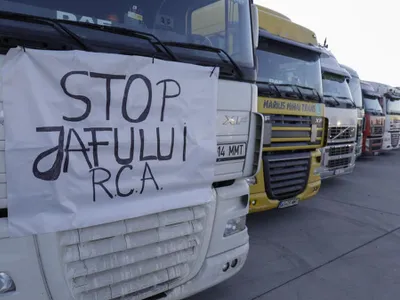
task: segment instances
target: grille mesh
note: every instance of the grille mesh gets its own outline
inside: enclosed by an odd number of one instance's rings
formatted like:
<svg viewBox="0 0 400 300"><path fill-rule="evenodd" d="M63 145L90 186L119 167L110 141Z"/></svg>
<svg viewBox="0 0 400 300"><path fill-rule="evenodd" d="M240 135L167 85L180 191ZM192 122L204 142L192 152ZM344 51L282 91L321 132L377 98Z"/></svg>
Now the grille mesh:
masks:
<svg viewBox="0 0 400 300"><path fill-rule="evenodd" d="M347 167L350 165L351 161L351 157L347 157L349 158L344 158L332 159L328 161L328 168L331 169Z"/></svg>
<svg viewBox="0 0 400 300"><path fill-rule="evenodd" d="M371 129L371 135L383 135L384 129L384 127L382 126L372 126Z"/></svg>
<svg viewBox="0 0 400 300"><path fill-rule="evenodd" d="M400 134L398 133L391 133L391 143L392 147L397 147L399 143L399 138Z"/></svg>
<svg viewBox="0 0 400 300"><path fill-rule="evenodd" d="M272 128L272 142L267 144L268 147L307 146L311 145L316 146L322 144L323 122L316 122L316 119L322 119L319 117L288 115L265 115L270 121ZM314 136L312 131L315 130ZM313 123L315 125L313 130ZM279 140L281 139L287 139L285 140Z"/></svg>
<svg viewBox="0 0 400 300"><path fill-rule="evenodd" d="M329 130L329 134L328 132L329 139L340 140L347 140L353 138L355 138L356 134L356 128L354 127L330 127Z"/></svg>
<svg viewBox="0 0 400 300"><path fill-rule="evenodd" d="M344 146L340 147L333 147L329 148L329 156L333 156L344 155L352 153L353 149L353 147L351 146Z"/></svg>
<svg viewBox="0 0 400 300"><path fill-rule="evenodd" d="M198 256L203 239L206 216L206 206L198 206L197 207L185 208L108 224L68 231L60 233L60 243L66 278L69 284L73 296L80 300L89 300L93 299L112 300L142 299L168 290L171 283L181 280L188 276Z"/></svg>
<svg viewBox="0 0 400 300"><path fill-rule="evenodd" d="M272 155L264 156L263 160L264 164L264 174L266 191L270 199L284 200L301 194L305 190L308 179L310 166L310 159L309 154L305 155Z"/></svg>

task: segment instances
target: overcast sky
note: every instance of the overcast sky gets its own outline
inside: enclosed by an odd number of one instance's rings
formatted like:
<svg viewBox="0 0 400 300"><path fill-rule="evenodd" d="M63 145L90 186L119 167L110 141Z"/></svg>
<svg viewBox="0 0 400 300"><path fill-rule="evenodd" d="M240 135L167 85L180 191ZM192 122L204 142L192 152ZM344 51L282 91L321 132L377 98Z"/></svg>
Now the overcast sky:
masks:
<svg viewBox="0 0 400 300"><path fill-rule="evenodd" d="M312 30L317 34L318 41L322 44L326 36L329 48L341 63L356 69L362 79L381 82L394 86L400 86L400 31L400 6L396 0L363 1L359 0L337 0L333 1L321 0L255 0L256 3L284 14L295 22Z"/></svg>

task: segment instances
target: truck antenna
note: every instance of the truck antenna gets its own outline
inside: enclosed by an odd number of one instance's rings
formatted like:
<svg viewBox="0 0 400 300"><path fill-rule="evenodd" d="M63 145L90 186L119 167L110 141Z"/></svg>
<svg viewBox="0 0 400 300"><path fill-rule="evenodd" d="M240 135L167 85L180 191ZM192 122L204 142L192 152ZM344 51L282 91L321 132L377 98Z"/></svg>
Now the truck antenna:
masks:
<svg viewBox="0 0 400 300"><path fill-rule="evenodd" d="M326 48L328 48L327 40L327 36L324 41L324 45L322 45Z"/></svg>

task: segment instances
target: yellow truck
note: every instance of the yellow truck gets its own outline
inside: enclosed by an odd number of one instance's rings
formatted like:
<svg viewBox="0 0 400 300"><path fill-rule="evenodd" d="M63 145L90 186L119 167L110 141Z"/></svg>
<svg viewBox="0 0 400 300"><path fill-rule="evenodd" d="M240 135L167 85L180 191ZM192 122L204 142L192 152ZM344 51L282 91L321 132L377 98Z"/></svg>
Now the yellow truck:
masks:
<svg viewBox="0 0 400 300"><path fill-rule="evenodd" d="M326 145L327 129L327 120L324 116L324 107L322 93L322 81L320 61L320 52L315 33L293 22L287 17L270 9L258 6L259 18L259 44L256 52L258 60L258 111L264 115L264 129L262 163L260 170L256 176L248 179L250 185L250 212L256 212L297 205L299 201L311 198L318 193L321 183L320 177L317 170L320 166L321 156L319 149Z"/></svg>

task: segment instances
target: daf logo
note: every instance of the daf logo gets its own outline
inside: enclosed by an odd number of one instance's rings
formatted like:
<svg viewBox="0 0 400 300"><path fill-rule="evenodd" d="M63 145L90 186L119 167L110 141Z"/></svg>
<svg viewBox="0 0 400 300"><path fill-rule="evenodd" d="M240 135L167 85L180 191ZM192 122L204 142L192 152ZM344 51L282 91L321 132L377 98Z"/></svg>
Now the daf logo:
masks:
<svg viewBox="0 0 400 300"><path fill-rule="evenodd" d="M248 121L247 117L233 116L229 116L225 115L225 120L223 124L224 125L233 125L231 126L239 125Z"/></svg>

